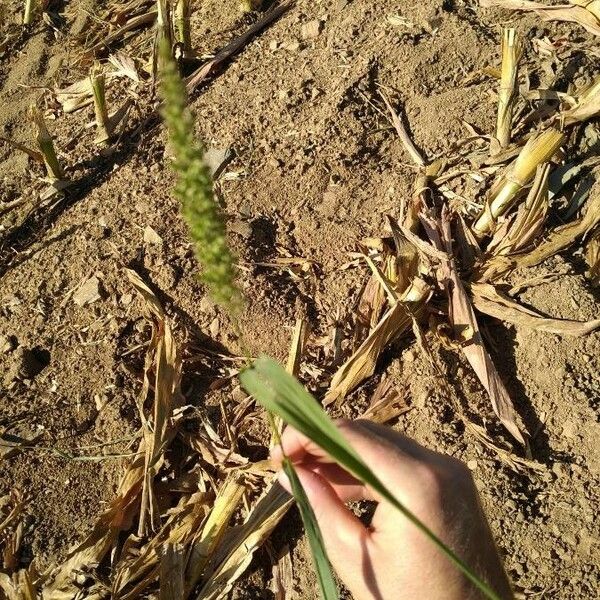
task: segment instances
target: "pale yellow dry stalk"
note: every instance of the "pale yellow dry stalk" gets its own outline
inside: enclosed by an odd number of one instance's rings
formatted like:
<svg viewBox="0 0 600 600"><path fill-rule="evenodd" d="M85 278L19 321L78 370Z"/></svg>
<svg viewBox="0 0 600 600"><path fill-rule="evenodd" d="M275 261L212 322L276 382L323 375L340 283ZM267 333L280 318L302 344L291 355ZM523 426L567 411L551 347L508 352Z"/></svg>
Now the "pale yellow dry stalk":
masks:
<svg viewBox="0 0 600 600"><path fill-rule="evenodd" d="M58 181L63 179L64 175L56 154L52 138L46 126L44 118L40 110L35 107L31 107L31 117L36 129L36 140L42 154L47 172L49 178L54 181Z"/></svg>
<svg viewBox="0 0 600 600"><path fill-rule="evenodd" d="M184 55L191 51L190 15L190 0L178 0L176 4L174 17L175 21L175 29L177 37L177 41L182 45Z"/></svg>
<svg viewBox="0 0 600 600"><path fill-rule="evenodd" d="M577 5L583 7L590 12L600 21L600 0L570 0L570 4Z"/></svg>
<svg viewBox="0 0 600 600"><path fill-rule="evenodd" d="M249 12L260 9L264 0L241 0L240 5L240 9L244 12Z"/></svg>
<svg viewBox="0 0 600 600"><path fill-rule="evenodd" d="M30 25L33 20L34 4L35 0L25 0L25 6L23 20L23 25Z"/></svg>
<svg viewBox="0 0 600 600"><path fill-rule="evenodd" d="M411 284L399 298L397 303L391 306L367 338L348 360L340 367L333 377L328 391L323 401L326 406L334 402L338 402L363 381L374 373L377 360L387 345L411 327L413 320L413 316L418 315L431 295L431 287L420 278L415 277Z"/></svg>
<svg viewBox="0 0 600 600"><path fill-rule="evenodd" d="M299 318L296 323L293 333L291 345L286 366L286 370L295 377L298 377L301 359L305 344L308 331L308 324L305 319ZM273 420L277 431L272 431L270 446L272 447L276 445L280 436L283 432L284 423L279 417L275 416Z"/></svg>
<svg viewBox="0 0 600 600"><path fill-rule="evenodd" d="M550 128L530 139L521 151L518 157L507 169L493 185L484 210L473 224L472 229L477 238L482 238L495 228L496 220L510 210L526 186L530 184L536 173L538 166L550 160L562 146L566 139L566 135L554 128Z"/></svg>
<svg viewBox="0 0 600 600"><path fill-rule="evenodd" d="M172 45L172 31L170 17L170 7L166 0L157 0L157 18L156 23L158 31L158 38L159 45L162 40L166 40L170 48Z"/></svg>
<svg viewBox="0 0 600 600"><path fill-rule="evenodd" d="M504 227L499 227L492 241L487 250L495 255L506 255L520 251L531 245L531 244L542 231L546 216L549 202L548 195L548 179L550 171L550 165L546 163L539 167L525 203L520 206L514 221L509 225L508 230L503 232L502 238L496 241L496 237Z"/></svg>
<svg viewBox="0 0 600 600"><path fill-rule="evenodd" d="M93 94L96 124L98 133L94 143L101 144L106 144L110 139L112 135L112 128L107 109L105 91L105 76L98 64L95 64L92 68L89 79Z"/></svg>
<svg viewBox="0 0 600 600"><path fill-rule="evenodd" d="M585 249L585 256L589 269L586 274L594 287L600 286L600 229L588 242Z"/></svg>
<svg viewBox="0 0 600 600"><path fill-rule="evenodd" d="M514 28L504 28L502 39L502 65L498 104L496 135L500 148L506 148L510 142L514 108L518 89L518 69L523 50L522 41Z"/></svg>
<svg viewBox="0 0 600 600"><path fill-rule="evenodd" d="M189 557L184 580L184 598L187 598L204 574L210 560L214 560L214 553L227 530L231 518L238 507L245 489L242 475L233 475L225 483L219 491L211 511L201 529L190 546Z"/></svg>

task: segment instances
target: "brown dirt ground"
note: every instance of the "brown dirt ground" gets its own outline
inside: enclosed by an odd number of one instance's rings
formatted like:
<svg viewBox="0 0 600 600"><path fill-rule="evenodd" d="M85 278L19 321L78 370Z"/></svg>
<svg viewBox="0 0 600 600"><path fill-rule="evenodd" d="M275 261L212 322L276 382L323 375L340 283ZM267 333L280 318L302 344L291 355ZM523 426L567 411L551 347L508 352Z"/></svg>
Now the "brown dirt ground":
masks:
<svg viewBox="0 0 600 600"><path fill-rule="evenodd" d="M340 269L359 238L383 233L386 214L397 215L400 199L410 194L414 172L397 136L371 104L380 83L403 102L415 142L429 156L440 154L465 135L460 118L489 133L495 125L495 83L480 71L498 65L500 25L511 22L529 39L551 35L577 44L591 39L580 28L479 8L475 1L299 0L294 8L257 38L192 100L198 135L211 149L231 148L234 156L218 182L232 240L243 266L241 281L249 301L242 323L253 349L284 358L296 317L308 314L315 340L329 334L335 321L350 315L367 273L361 269ZM139 428L136 405L145 342L149 334L140 305L122 272L131 265L153 284L178 327L180 343L238 352L236 340L223 314L206 298L171 188L173 184L160 127L131 128L110 153L100 156L89 127L91 107L48 122L71 180L78 181L67 202L40 201L40 169L23 154L0 145L0 203L22 198L25 204L0 215L0 335L10 348L0 349L0 425L27 437L38 435L37 448L1 462L0 495L16 487L30 497L24 563L34 559L42 569L56 562L89 529L104 503L112 497L126 460L73 461L41 448L68 450L117 441L108 448L113 455L131 452L127 441ZM599 334L573 340L535 332L482 318L494 359L531 434L533 457L546 466L541 472L515 473L467 432L446 394L441 393L425 359L409 340L398 344L383 357L379 374L347 399L340 413L356 417L382 374L407 387L412 408L395 426L424 443L469 462L511 577L530 597L586 599L598 596L600 525L597 518L600 464ZM39 20L30 33L11 41L0 62L0 134L30 144L26 107L50 87L70 84L86 74L77 64L76 32L85 29L84 11L98 3L71 2L55 30ZM580 252L574 249L512 280L559 271L558 281L538 285L519 295L523 302L546 314L583 320L598 316L597 294L587 284ZM215 50L253 19L239 15L236 1L195 0L193 43L204 54ZM453 394L499 438L503 435L472 372L453 354L444 354ZM281 523L272 542L294 546L295 598L315 598L315 584L295 516ZM234 404L236 397L234 385L206 395L214 370L190 360L184 366L186 401ZM235 598L268 598L269 562L260 550L251 571L234 593ZM556 67L560 83L581 82L594 70L585 53L577 52ZM315 261L314 273L305 278L293 278L285 270L255 266L287 254ZM95 273L101 283L102 299L83 307L73 303L72 292ZM142 119L147 85L140 84L130 124ZM544 81L539 59L529 48L526 59L534 77ZM6 33L14 31L19 15L9 6L3 20ZM110 101L123 101L129 82L111 87ZM317 37L303 36L303 25L316 19L321 23ZM386 19L396 13L418 25L406 29ZM143 238L148 225L163 239L151 244ZM248 434L248 448L261 444L260 434ZM106 448L86 448L85 454L105 454ZM26 362L32 350L39 364Z"/></svg>

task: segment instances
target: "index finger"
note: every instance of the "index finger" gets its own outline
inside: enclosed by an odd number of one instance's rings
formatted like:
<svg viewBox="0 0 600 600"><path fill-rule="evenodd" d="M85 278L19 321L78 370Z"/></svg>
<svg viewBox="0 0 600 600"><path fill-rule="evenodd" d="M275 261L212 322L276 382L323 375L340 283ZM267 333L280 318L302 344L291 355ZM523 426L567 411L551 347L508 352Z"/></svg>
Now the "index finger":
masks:
<svg viewBox="0 0 600 600"><path fill-rule="evenodd" d="M289 425L284 431L281 437L281 444L272 448L271 453L271 459L277 466L281 466L284 455L293 463L301 463L305 462L318 463L331 463L336 462L320 446Z"/></svg>

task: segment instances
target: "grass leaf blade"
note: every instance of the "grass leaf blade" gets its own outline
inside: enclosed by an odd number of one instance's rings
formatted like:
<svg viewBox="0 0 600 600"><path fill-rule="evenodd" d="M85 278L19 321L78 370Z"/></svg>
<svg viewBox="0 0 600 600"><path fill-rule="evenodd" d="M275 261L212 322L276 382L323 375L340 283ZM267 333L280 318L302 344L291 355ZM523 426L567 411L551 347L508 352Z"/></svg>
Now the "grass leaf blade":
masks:
<svg viewBox="0 0 600 600"><path fill-rule="evenodd" d="M326 554L322 537L315 515L301 483L295 470L292 464L288 459L284 459L283 464L283 470L290 482L292 492L299 510L309 543L320 587L323 600L338 600L339 596L336 584L333 577L330 564Z"/></svg>

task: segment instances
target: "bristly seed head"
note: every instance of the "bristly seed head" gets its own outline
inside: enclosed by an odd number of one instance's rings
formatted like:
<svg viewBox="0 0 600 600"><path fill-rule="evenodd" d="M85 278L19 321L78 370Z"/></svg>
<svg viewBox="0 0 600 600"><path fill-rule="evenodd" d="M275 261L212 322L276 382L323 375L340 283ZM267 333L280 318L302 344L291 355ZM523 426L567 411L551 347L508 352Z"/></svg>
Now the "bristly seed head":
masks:
<svg viewBox="0 0 600 600"><path fill-rule="evenodd" d="M186 90L175 63L171 56L169 45L163 42L160 48L160 89L163 102L161 113L168 129L170 142L175 156L173 167L178 177L174 193L181 205L182 215L187 224L195 249L196 255L202 266L201 278L208 286L215 301L221 304L231 313L236 314L242 307L242 296L235 282L235 261L227 243L225 226L214 197L212 176L203 159L203 148L194 138L194 125L192 116L187 108Z"/></svg>

